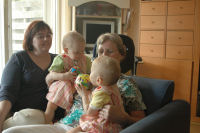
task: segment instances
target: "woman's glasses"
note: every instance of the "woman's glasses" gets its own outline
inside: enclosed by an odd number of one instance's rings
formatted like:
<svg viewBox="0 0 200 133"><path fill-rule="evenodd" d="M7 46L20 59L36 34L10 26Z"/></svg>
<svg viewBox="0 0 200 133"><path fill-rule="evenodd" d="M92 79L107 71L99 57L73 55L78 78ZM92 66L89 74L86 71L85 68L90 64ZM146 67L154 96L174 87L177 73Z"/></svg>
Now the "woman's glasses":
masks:
<svg viewBox="0 0 200 133"><path fill-rule="evenodd" d="M36 34L35 37L40 40L44 40L47 39L45 40L52 39L52 35L53 34L49 33L45 35L43 34Z"/></svg>

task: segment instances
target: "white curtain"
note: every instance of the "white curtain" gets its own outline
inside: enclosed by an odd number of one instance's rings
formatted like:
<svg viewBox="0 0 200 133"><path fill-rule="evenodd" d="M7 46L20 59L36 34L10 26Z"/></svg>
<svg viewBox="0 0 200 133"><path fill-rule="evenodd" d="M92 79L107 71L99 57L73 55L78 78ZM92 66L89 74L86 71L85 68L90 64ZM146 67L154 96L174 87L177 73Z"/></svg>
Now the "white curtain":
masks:
<svg viewBox="0 0 200 133"><path fill-rule="evenodd" d="M0 30L1 28L0 33L0 59L1 57L0 62L0 80L1 78L3 69L5 65L5 47L4 42L5 44L4 39L4 29L5 31L4 26L4 0L0 0ZM1 79L0 82L1 84Z"/></svg>

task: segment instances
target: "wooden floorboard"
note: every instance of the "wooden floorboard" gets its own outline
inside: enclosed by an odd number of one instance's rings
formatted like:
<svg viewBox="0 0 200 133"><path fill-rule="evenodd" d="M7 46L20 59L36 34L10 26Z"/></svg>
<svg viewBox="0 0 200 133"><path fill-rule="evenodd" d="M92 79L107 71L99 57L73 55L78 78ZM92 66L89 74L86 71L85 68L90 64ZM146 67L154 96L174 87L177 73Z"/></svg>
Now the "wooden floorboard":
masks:
<svg viewBox="0 0 200 133"><path fill-rule="evenodd" d="M200 133L200 123L193 123L192 121L190 128L190 133Z"/></svg>

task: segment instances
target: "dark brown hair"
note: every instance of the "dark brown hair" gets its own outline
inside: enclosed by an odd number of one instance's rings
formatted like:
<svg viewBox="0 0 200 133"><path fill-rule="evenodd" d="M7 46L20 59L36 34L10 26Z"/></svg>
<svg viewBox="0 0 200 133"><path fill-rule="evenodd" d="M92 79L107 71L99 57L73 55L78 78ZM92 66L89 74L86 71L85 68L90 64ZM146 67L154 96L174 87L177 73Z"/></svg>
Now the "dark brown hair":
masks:
<svg viewBox="0 0 200 133"><path fill-rule="evenodd" d="M52 31L48 24L47 25L44 21L40 20L36 20L32 22L31 22L26 30L25 34L24 35L23 45L23 49L27 51L33 51L33 47L32 42L33 44L33 39L34 35L40 31L47 30L48 30L51 35L52 33Z"/></svg>

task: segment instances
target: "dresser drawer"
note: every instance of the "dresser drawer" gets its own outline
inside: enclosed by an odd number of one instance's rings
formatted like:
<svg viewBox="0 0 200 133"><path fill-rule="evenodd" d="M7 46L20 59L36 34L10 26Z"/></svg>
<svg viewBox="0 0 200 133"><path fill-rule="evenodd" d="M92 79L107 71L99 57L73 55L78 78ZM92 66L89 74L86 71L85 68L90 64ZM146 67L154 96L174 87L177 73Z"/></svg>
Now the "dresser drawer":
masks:
<svg viewBox="0 0 200 133"><path fill-rule="evenodd" d="M140 43L145 44L164 44L165 43L164 38L164 31L141 31L140 34Z"/></svg>
<svg viewBox="0 0 200 133"><path fill-rule="evenodd" d="M147 2L149 3L143 2L145 3L141 3L141 9L140 11L141 15L166 15L167 9L166 11L167 3L165 2Z"/></svg>
<svg viewBox="0 0 200 133"><path fill-rule="evenodd" d="M140 56L155 57L164 57L165 45L152 45L140 44Z"/></svg>
<svg viewBox="0 0 200 133"><path fill-rule="evenodd" d="M169 1L167 0L150 0L153 1Z"/></svg>
<svg viewBox="0 0 200 133"><path fill-rule="evenodd" d="M166 58L179 59L190 59L191 61L192 57L192 46L173 46L167 45L166 48Z"/></svg>
<svg viewBox="0 0 200 133"><path fill-rule="evenodd" d="M193 30L194 26L194 15L183 15L181 16L168 16L167 21L167 29L169 30L174 29L178 29L183 30L181 29L186 30Z"/></svg>
<svg viewBox="0 0 200 133"><path fill-rule="evenodd" d="M168 15L182 15L180 14L185 15L190 14L194 14L194 1L171 1L173 2L168 2Z"/></svg>
<svg viewBox="0 0 200 133"><path fill-rule="evenodd" d="M187 31L189 32L177 31L167 31L167 39L166 43L168 44L183 45L193 45L193 32Z"/></svg>
<svg viewBox="0 0 200 133"><path fill-rule="evenodd" d="M151 29L165 29L166 21L166 17L164 16L141 16L141 21L140 26L142 30Z"/></svg>

